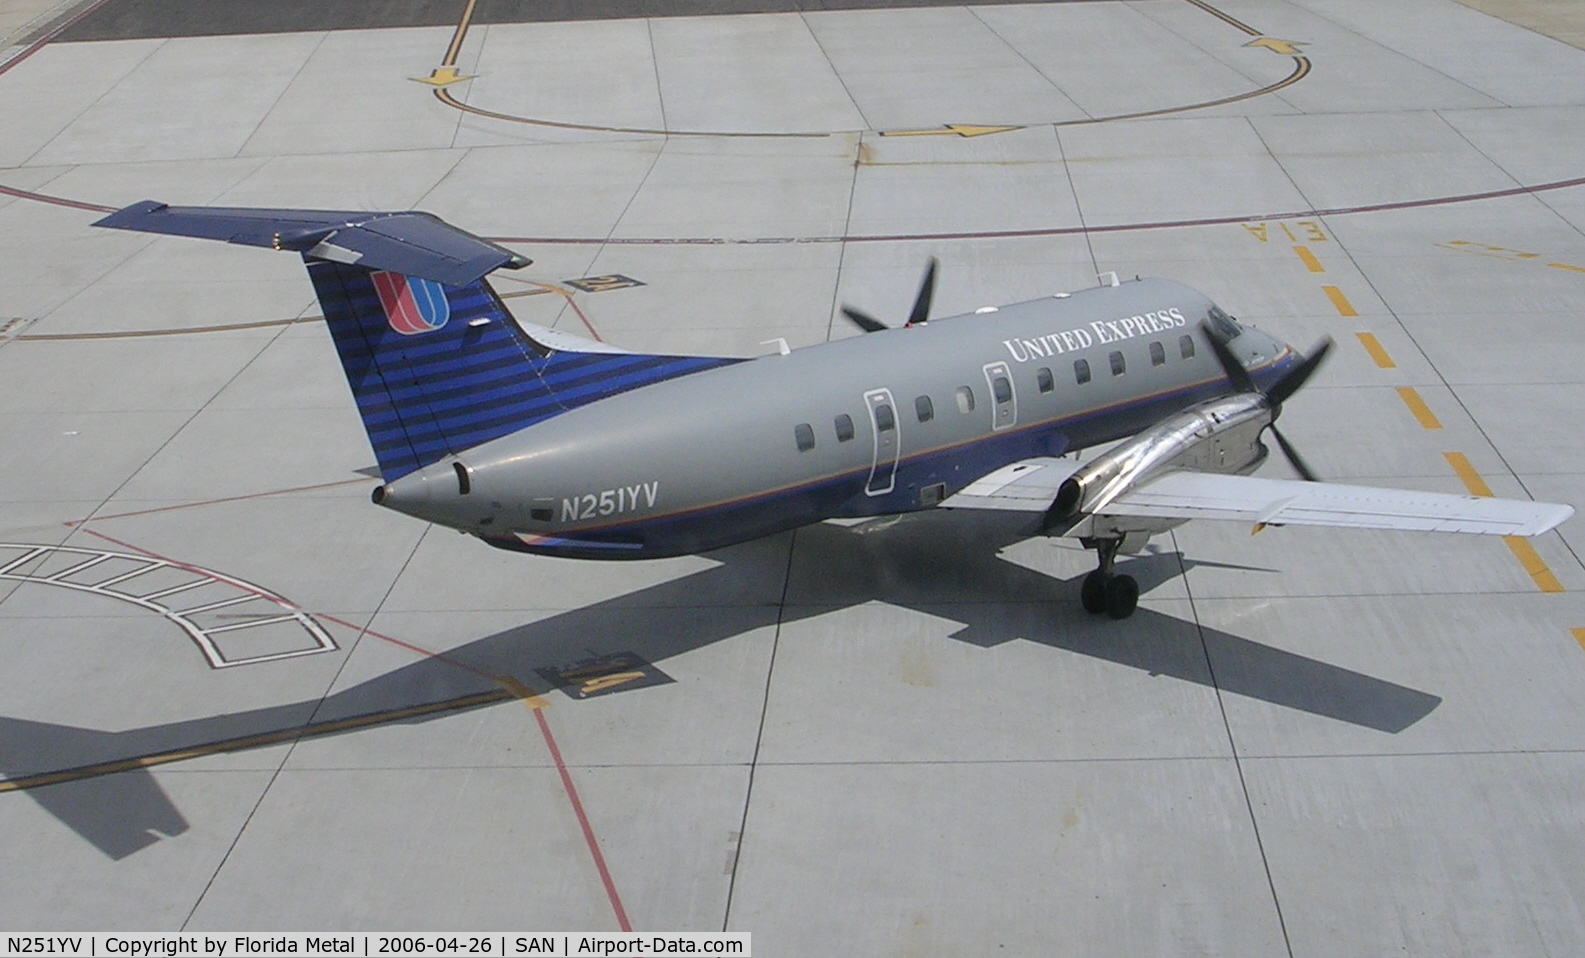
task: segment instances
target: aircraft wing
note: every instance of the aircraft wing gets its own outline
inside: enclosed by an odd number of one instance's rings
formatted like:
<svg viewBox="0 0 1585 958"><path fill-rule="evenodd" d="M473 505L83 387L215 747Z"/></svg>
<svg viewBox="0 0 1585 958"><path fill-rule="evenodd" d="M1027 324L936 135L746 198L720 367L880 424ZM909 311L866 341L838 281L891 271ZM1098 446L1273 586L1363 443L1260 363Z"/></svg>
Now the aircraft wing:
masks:
<svg viewBox="0 0 1585 958"><path fill-rule="evenodd" d="M940 503L941 507L1044 512L1050 507L1062 483L1083 465L1080 461L1047 457L1040 457L1013 463L986 475Z"/></svg>
<svg viewBox="0 0 1585 958"><path fill-rule="evenodd" d="M1549 531L1574 514L1571 506L1527 501L1315 482L1181 471L1156 477L1114 499L1103 509L1105 515L1171 519L1223 519L1275 525L1308 525L1353 528L1533 536ZM1062 481L1080 466L1062 459L1030 459L998 470L944 501L942 506L1045 511Z"/></svg>

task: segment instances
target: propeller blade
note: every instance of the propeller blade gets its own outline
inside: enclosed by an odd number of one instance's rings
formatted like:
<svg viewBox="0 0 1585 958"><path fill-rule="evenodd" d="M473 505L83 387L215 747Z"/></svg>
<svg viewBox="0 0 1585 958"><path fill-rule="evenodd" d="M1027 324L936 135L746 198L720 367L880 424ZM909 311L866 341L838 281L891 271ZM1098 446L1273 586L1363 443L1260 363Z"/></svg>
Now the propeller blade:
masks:
<svg viewBox="0 0 1585 958"><path fill-rule="evenodd" d="M1327 355L1333 344L1331 337L1325 337L1316 345L1305 359L1274 384L1267 394L1270 401L1275 405L1279 405L1294 394L1318 368Z"/></svg>
<svg viewBox="0 0 1585 958"><path fill-rule="evenodd" d="M841 309L842 314L850 321L867 333L880 332L889 328L883 323L869 314L855 308L844 305Z"/></svg>
<svg viewBox="0 0 1585 958"><path fill-rule="evenodd" d="M1241 392L1258 392L1258 389L1247 371L1224 342L1214 335L1209 323L1202 323L1201 327L1225 373L1236 389Z"/></svg>
<svg viewBox="0 0 1585 958"><path fill-rule="evenodd" d="M938 265L937 259L932 257L929 262L911 313L907 326L922 325L927 323L933 297L933 293Z"/></svg>
<svg viewBox="0 0 1585 958"><path fill-rule="evenodd" d="M1297 451L1273 424L1270 430L1288 461L1297 473L1306 481L1315 482L1320 481L1318 477L1307 465Z"/></svg>

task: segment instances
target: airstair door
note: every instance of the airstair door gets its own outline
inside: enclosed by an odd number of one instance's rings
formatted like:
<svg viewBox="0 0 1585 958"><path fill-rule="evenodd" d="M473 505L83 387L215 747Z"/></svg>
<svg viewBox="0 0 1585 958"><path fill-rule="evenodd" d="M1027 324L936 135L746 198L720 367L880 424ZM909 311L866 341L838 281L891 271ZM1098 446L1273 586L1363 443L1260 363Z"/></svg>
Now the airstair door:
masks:
<svg viewBox="0 0 1585 958"><path fill-rule="evenodd" d="M889 389L877 389L866 393L864 398L870 419L874 441L874 451L871 470L866 489L867 494L873 496L885 494L894 489L896 468L899 456L899 445L898 424L895 404Z"/></svg>

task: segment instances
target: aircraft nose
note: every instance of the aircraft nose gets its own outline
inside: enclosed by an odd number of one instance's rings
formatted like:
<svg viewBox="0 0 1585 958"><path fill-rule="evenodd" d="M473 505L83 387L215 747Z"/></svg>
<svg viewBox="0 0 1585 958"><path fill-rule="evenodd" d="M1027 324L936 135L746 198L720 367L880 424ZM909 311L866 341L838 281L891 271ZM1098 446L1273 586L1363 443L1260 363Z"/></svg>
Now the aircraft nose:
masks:
<svg viewBox="0 0 1585 958"><path fill-rule="evenodd" d="M1270 356L1277 359L1279 365L1302 361L1304 357L1302 352L1290 344L1279 338L1260 331L1257 335L1259 342L1258 350Z"/></svg>
<svg viewBox="0 0 1585 958"><path fill-rule="evenodd" d="M1307 361L1314 349L1307 350L1303 350L1289 343L1284 342L1280 342L1281 347L1289 352L1289 359L1283 364L1286 366L1297 366Z"/></svg>

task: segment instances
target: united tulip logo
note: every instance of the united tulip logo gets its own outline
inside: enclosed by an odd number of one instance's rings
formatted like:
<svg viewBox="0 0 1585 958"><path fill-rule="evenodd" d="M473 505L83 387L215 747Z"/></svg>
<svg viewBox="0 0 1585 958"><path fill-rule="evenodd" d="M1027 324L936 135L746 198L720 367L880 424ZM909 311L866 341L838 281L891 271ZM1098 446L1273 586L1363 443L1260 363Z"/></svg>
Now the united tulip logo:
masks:
<svg viewBox="0 0 1585 958"><path fill-rule="evenodd" d="M434 331L444 327L450 316L450 305L442 285L436 282L387 271L375 271L371 276L389 324L393 330L402 335L417 335Z"/></svg>

